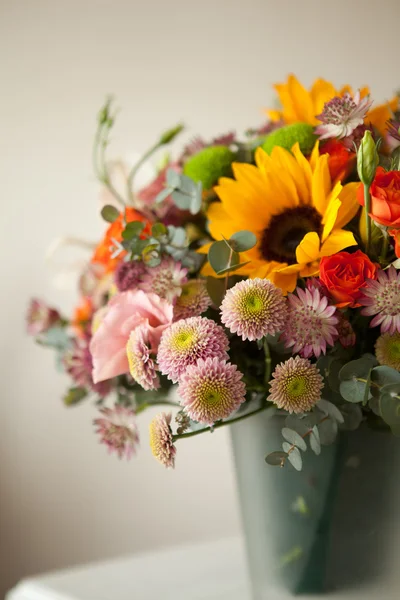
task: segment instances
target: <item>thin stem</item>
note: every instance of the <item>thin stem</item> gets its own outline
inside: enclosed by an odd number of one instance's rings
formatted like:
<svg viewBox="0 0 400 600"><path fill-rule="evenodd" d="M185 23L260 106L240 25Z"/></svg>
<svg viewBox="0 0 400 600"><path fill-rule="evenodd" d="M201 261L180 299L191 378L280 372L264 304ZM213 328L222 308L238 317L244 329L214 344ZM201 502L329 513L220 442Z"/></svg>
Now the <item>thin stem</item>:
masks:
<svg viewBox="0 0 400 600"><path fill-rule="evenodd" d="M224 421L216 423L212 427L208 427L194 431L189 432L182 434L178 434L173 436L173 440L174 442L179 439L182 439L196 436L205 432L208 432L221 427L235 423L262 412L268 409L273 409L274 414L276 409L269 404L266 404L260 408L253 411L244 415L239 416L228 421Z"/></svg>
<svg viewBox="0 0 400 600"><path fill-rule="evenodd" d="M136 411L137 416L139 414L148 408L150 408L154 406L162 405L166 405L171 406L175 408L180 406L179 404L166 400L164 401L159 401L151 403L144 403L139 406Z"/></svg>
<svg viewBox="0 0 400 600"><path fill-rule="evenodd" d="M271 356L269 346L266 337L264 337L263 348L264 346L265 360L265 370L264 381L267 386L268 386L270 380L271 374Z"/></svg>
<svg viewBox="0 0 400 600"><path fill-rule="evenodd" d="M100 182L107 188L122 207L125 208L125 202L123 198L115 188L110 179L109 173L107 168L105 152L107 144L107 135L108 131L107 127L103 125L99 125L96 133L93 150L93 164L95 173Z"/></svg>
<svg viewBox="0 0 400 600"><path fill-rule="evenodd" d="M128 175L127 182L127 191L130 204L133 204L134 200L133 193L133 182L136 175L141 166L150 158L152 154L162 146L159 140L158 142L145 152L143 156L139 160L131 169Z"/></svg>
<svg viewBox="0 0 400 600"><path fill-rule="evenodd" d="M369 214L371 209L370 204L371 206L370 186L364 183L364 202L366 214L366 254L369 254L371 241L371 218Z"/></svg>
<svg viewBox="0 0 400 600"><path fill-rule="evenodd" d="M389 245L389 238L387 233L385 230L384 234L381 251L381 258L382 262L385 262Z"/></svg>

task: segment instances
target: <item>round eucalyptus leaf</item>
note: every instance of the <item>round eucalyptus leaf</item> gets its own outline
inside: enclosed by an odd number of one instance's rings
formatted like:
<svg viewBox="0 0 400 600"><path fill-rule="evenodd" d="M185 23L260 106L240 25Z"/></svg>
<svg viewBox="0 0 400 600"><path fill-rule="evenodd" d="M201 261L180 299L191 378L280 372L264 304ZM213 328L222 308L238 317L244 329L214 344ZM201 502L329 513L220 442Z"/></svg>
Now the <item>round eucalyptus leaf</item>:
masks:
<svg viewBox="0 0 400 600"><path fill-rule="evenodd" d="M371 369L374 365L374 361L372 360L370 356L366 355L358 359L351 361L342 367L339 373L339 377L340 381L348 381L354 379L355 377L367 379L369 373Z"/></svg>
<svg viewBox="0 0 400 600"><path fill-rule="evenodd" d="M220 271L218 271L218 275L228 274L237 270L245 265L246 265L251 261L248 261L241 263L239 258L239 254L235 252L234 252L232 256L230 265L226 268Z"/></svg>
<svg viewBox="0 0 400 600"><path fill-rule="evenodd" d="M381 395L379 402L380 412L382 417L385 422L391 426L400 426L400 400L395 396L389 393L385 393Z"/></svg>
<svg viewBox="0 0 400 600"><path fill-rule="evenodd" d="M281 432L285 440L291 444L297 447L303 451L307 451L307 446L305 440L294 430L284 427Z"/></svg>
<svg viewBox="0 0 400 600"><path fill-rule="evenodd" d="M244 252L251 249L256 245L257 241L255 234L247 230L243 230L235 233L231 236L228 242L232 249L238 252Z"/></svg>
<svg viewBox="0 0 400 600"><path fill-rule="evenodd" d="M293 430L301 436L303 436L308 432L310 428L307 424L306 421L297 415L291 414L286 417L285 422L285 427Z"/></svg>
<svg viewBox="0 0 400 600"><path fill-rule="evenodd" d="M340 393L343 398L349 402L354 403L363 402L365 394L366 387L366 383L358 380L354 378L355 379L350 380L342 381L340 385Z"/></svg>
<svg viewBox="0 0 400 600"><path fill-rule="evenodd" d="M314 426L309 436L309 440L310 446L313 452L318 456L321 452L321 446L319 432L317 426Z"/></svg>
<svg viewBox="0 0 400 600"><path fill-rule="evenodd" d="M336 421L340 423L344 423L344 419L343 416L338 408L332 403L324 399L322 399L317 403L317 407L324 413L329 416Z"/></svg>
<svg viewBox="0 0 400 600"><path fill-rule="evenodd" d="M297 447L294 447L292 451L288 454L288 460L297 471L301 471L302 469L302 459L300 451Z"/></svg>
<svg viewBox="0 0 400 600"><path fill-rule="evenodd" d="M359 405L347 403L340 406L340 410L342 415L344 419L343 423L340 425L340 429L351 431L356 430L360 425L363 419L363 414L361 409Z"/></svg>
<svg viewBox="0 0 400 600"><path fill-rule="evenodd" d="M265 458L266 463L273 466L280 466L280 467L284 466L284 463L288 456L289 455L285 452L281 451L276 451L267 455Z"/></svg>
<svg viewBox="0 0 400 600"><path fill-rule="evenodd" d="M181 177L179 173L173 169L168 169L166 175L166 180L169 187L174 188L179 188L180 186L180 179Z"/></svg>
<svg viewBox="0 0 400 600"><path fill-rule="evenodd" d="M226 269L230 266L233 252L224 240L213 242L213 244L210 247L208 253L208 260L213 270L217 273Z"/></svg>
<svg viewBox="0 0 400 600"><path fill-rule="evenodd" d="M107 222L112 223L116 220L117 220L120 215L120 214L119 210L115 207L111 205L106 205L102 208L101 213L101 215L103 219Z"/></svg>
<svg viewBox="0 0 400 600"><path fill-rule="evenodd" d="M371 378L372 383L377 385L371 385L371 392L373 396L378 397L381 393L381 388L389 384L393 384L400 383L400 374L398 371L387 366L377 366L372 369Z"/></svg>
<svg viewBox="0 0 400 600"><path fill-rule="evenodd" d="M321 445L327 446L333 444L337 438L338 428L338 424L336 420L330 418L325 421L321 422L318 428L320 439Z"/></svg>
<svg viewBox="0 0 400 600"><path fill-rule="evenodd" d="M212 301L216 307L219 307L224 297L225 293L225 280L216 278L209 276L206 283L207 291Z"/></svg>

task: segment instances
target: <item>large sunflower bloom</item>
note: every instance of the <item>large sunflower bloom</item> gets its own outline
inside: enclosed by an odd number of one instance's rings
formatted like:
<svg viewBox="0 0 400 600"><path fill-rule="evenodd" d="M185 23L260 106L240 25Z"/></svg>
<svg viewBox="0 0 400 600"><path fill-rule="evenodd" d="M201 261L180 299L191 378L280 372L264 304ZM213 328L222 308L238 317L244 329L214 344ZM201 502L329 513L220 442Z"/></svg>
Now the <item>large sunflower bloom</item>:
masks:
<svg viewBox="0 0 400 600"><path fill-rule="evenodd" d="M293 74L290 74L286 83L275 84L274 87L278 94L281 105L281 109L275 110L266 110L267 115L274 121L282 121L286 124L298 122L303 122L318 126L319 122L316 116L323 111L324 104L336 96L343 96L346 92L354 96L352 88L347 85L338 90L329 82L323 79L316 79L310 90L306 90L303 86ZM377 106L368 112L365 121L366 124L371 124L379 131L383 133L386 128L386 121L391 118L398 105L398 98L396 95L392 100L385 104ZM365 87L360 90L361 98L369 94L369 89Z"/></svg>
<svg viewBox="0 0 400 600"><path fill-rule="evenodd" d="M236 272L242 276L268 278L285 292L294 290L298 277L318 275L320 259L356 244L353 234L342 228L357 214L358 206L356 195L357 183L349 183L343 187L340 182L332 185L328 164L328 156L319 154L317 143L309 160L305 158L296 143L291 152L275 146L270 156L259 147L255 153L256 166L237 162L232 165L235 179L221 178L215 190L221 201L210 204L207 214L211 236L216 240L227 238L239 230L250 230L256 235L258 242L252 250L241 254L242 262L251 261ZM208 275L216 275L207 263L202 271ZM201 250L204 254L210 246L205 246Z"/></svg>

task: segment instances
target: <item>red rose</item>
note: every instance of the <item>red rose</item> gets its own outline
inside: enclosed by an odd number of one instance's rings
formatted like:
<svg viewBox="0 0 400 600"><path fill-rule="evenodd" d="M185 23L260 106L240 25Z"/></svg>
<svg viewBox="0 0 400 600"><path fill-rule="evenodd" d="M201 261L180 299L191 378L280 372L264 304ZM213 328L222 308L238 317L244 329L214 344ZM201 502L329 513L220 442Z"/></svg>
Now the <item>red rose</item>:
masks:
<svg viewBox="0 0 400 600"><path fill-rule="evenodd" d="M334 255L322 258L320 265L320 279L325 285L336 304L340 308L349 306L353 307L360 306L357 302L361 294L361 290L365 285L366 279L376 279L377 265L371 262L367 255L359 250L354 253L340 252Z"/></svg>
<svg viewBox="0 0 400 600"><path fill-rule="evenodd" d="M400 171L390 171L386 172L382 167L378 167L376 173L375 178L370 188L371 200L371 210L370 215L372 219L381 225L394 228L400 228ZM357 197L360 204L364 206L364 195L363 186L361 183L357 192Z"/></svg>

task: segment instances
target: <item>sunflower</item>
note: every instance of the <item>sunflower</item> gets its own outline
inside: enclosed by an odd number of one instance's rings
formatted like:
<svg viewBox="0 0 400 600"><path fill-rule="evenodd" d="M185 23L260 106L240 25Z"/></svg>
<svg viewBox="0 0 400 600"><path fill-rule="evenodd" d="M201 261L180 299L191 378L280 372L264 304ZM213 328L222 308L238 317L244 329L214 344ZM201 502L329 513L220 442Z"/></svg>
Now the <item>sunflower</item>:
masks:
<svg viewBox="0 0 400 600"><path fill-rule="evenodd" d="M325 103L337 96L343 96L346 92L354 96L352 88L347 85L338 90L334 87L332 83L320 78L315 81L308 92L295 76L290 74L286 83L276 84L274 87L278 94L281 105L281 110L266 110L267 115L274 121L282 121L286 124L298 122L304 122L313 125L320 124L316 116L322 112ZM398 106L398 98L396 95L392 100L385 104L377 106L369 111L365 120L366 124L372 124L378 131L383 132L386 128L386 121L392 117L394 111L396 111ZM360 92L362 98L369 94L369 87L363 87Z"/></svg>
<svg viewBox="0 0 400 600"><path fill-rule="evenodd" d="M257 277L269 279L286 293L294 289L298 277L318 275L320 259L356 244L353 234L343 228L356 214L359 207L356 197L357 183L349 183L343 187L340 182L332 184L329 170L327 154L320 155L317 143L308 161L296 143L291 152L275 146L270 156L262 148L258 148L255 155L256 165L233 163L234 179L221 178L215 190L221 201L210 204L207 214L210 234L216 240L226 239L239 230L250 230L257 236L257 244L253 249L241 255L242 262L251 261L236 272L251 278ZM202 270L205 275L215 275L208 262ZM204 253L208 251L208 245L199 250Z"/></svg>

